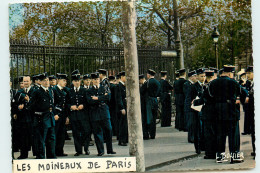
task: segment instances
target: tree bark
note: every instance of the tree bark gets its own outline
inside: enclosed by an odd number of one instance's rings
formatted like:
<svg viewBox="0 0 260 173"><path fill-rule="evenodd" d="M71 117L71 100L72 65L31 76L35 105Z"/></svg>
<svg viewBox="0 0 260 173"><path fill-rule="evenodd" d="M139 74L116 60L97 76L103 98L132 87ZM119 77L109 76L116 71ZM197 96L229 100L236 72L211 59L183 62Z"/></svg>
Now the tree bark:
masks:
<svg viewBox="0 0 260 173"><path fill-rule="evenodd" d="M174 32L176 44L177 50L177 62L176 67L179 68L184 68L184 64L183 47L181 37L180 27L178 13L178 9L177 0L173 0L173 4L174 18L174 27L175 31Z"/></svg>
<svg viewBox="0 0 260 173"><path fill-rule="evenodd" d="M136 34L135 27L136 23L135 0L129 0L126 2L122 2L122 16L124 43L124 56L125 60L126 82L126 87L127 109L128 126L129 136L129 150L130 156L136 156L136 172L145 172L145 165L143 143L142 124L141 120L140 97L139 88L138 65L138 60L136 40Z"/></svg>

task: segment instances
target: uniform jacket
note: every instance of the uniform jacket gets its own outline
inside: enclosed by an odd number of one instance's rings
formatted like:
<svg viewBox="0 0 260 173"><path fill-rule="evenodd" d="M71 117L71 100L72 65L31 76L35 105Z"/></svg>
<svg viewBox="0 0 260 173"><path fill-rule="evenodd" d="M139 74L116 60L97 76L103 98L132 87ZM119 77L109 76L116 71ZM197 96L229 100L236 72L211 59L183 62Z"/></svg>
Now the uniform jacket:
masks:
<svg viewBox="0 0 260 173"><path fill-rule="evenodd" d="M97 89L94 87L93 87L86 92L87 103L89 104L90 108L89 113L90 111L90 120L93 121L98 121L111 118L110 117L109 108L107 104L110 100L111 96L111 93L110 93L106 90L104 86L100 85L101 86ZM98 100L94 100L90 97L92 96L94 96L98 97Z"/></svg>
<svg viewBox="0 0 260 173"><path fill-rule="evenodd" d="M211 96L215 106L216 118L218 120L239 120L240 118L240 113L235 103L238 96L241 96L245 98L248 94L246 90L242 88L243 87L236 82L236 81L225 76L223 76L211 81L208 85L209 98Z"/></svg>
<svg viewBox="0 0 260 173"><path fill-rule="evenodd" d="M20 122L25 122L29 123L32 122L32 111L31 111L29 102L30 102L32 95L34 91L32 87L31 87L27 94L25 91L25 89L20 89L17 93L15 97L15 105L17 108L15 109L17 112L17 121ZM24 104L24 108L20 110L21 109L18 109L18 106L22 104ZM28 101L27 101L24 99L26 95L28 95L30 100Z"/></svg>
<svg viewBox="0 0 260 173"><path fill-rule="evenodd" d="M124 85L120 82L119 81L118 87L118 91L116 103L118 104L118 111L125 109L126 110L127 103L126 98L126 89L125 85Z"/></svg>
<svg viewBox="0 0 260 173"><path fill-rule="evenodd" d="M54 107L54 96L53 92L51 88L48 88L48 91L45 91L42 87L40 87L34 91L30 100L30 107L33 113L34 119L34 125L45 128L47 128L55 126L54 114L55 116L56 114Z"/></svg>
<svg viewBox="0 0 260 173"><path fill-rule="evenodd" d="M64 89L61 90L57 85L53 87L52 88L54 95L54 106L55 110L59 116L59 118L65 119L66 115L67 117L66 110L67 94L64 90Z"/></svg>
<svg viewBox="0 0 260 173"><path fill-rule="evenodd" d="M174 82L174 89L175 101L176 105L184 105L184 98L185 100L184 95L183 88L184 84L186 81L184 78L180 78L180 79Z"/></svg>
<svg viewBox="0 0 260 173"><path fill-rule="evenodd" d="M86 120L88 119L88 116L86 112L87 107L86 94L86 89L81 86L79 87L79 91L77 92L75 91L74 86L69 90L68 95L68 97L67 106L69 110L69 118L71 121ZM71 110L71 106L74 106L72 105L80 106L78 105L83 105L84 108L81 110Z"/></svg>
<svg viewBox="0 0 260 173"><path fill-rule="evenodd" d="M169 99L170 93L173 89L173 87L167 80L161 79L160 82L161 89L160 98L161 102L165 101L165 99L166 101L168 97Z"/></svg>

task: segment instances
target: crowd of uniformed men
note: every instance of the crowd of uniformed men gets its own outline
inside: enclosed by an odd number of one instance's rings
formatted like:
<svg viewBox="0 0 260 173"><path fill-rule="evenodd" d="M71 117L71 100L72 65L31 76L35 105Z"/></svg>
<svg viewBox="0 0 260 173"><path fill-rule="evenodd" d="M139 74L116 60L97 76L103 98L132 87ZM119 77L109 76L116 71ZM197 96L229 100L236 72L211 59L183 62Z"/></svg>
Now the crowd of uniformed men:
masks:
<svg viewBox="0 0 260 173"><path fill-rule="evenodd" d="M45 73L31 76L25 75L19 78L19 90L11 89L12 142L12 149L14 153L20 151L20 155L17 159L28 159L28 153L31 149L36 159L53 158L57 156L67 156L63 149L66 135L66 125L70 124L74 141L76 156L83 154L90 155L88 147L93 145L90 141L93 133L98 155L104 155L104 143L106 143L107 154L116 154L112 145L112 136L117 136L118 145L127 146L128 138L126 87L125 85L126 79L124 70L116 76L107 76L107 70L99 68L98 72L82 75L75 69L71 74L72 86L67 86L68 74L57 73L56 76ZM161 71L161 81L155 79L156 71L149 69L145 80L145 75L139 75L140 92L143 135L143 140L155 139L156 133L156 120L158 115L159 101L161 105L161 127L171 126L172 114L171 92L174 92L176 109L175 128L179 130L188 132L188 142L194 143L196 154L205 151L205 159L215 159L219 162L226 161L225 152L226 135L229 137L229 147L232 163L241 162L239 122L240 116L240 102L245 110L245 121L244 134L252 134L253 153L255 157L254 113L253 66L248 67L245 73L240 75L239 84L234 78L234 66L225 66L220 70L213 68L206 69L202 68L190 72L186 81L186 69L181 69L176 72L176 80L173 86L166 80L168 71Z"/></svg>

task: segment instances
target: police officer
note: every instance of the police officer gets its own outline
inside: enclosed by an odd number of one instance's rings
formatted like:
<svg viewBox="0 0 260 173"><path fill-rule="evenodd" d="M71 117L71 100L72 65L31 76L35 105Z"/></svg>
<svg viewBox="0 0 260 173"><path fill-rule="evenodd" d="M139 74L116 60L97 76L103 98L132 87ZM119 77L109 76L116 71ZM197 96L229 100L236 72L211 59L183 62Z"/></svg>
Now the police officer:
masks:
<svg viewBox="0 0 260 173"><path fill-rule="evenodd" d="M90 119L93 127L93 131L96 145L98 152L98 156L103 156L104 154L104 144L103 131L106 136L106 140L107 154L115 154L117 153L113 151L112 142L112 128L110 118L109 107L108 109L107 103L109 102L111 95L111 93L107 91L104 86L100 84L100 82L99 73L92 73L91 76L93 84L93 86L91 89L87 90L87 101L90 106Z"/></svg>
<svg viewBox="0 0 260 173"><path fill-rule="evenodd" d="M119 141L118 145L125 146L127 146L128 140L128 132L127 115L127 110L126 93L126 88L125 84L126 80L125 71L124 71L120 73L120 80L118 86L118 91L117 95L116 104L118 105L119 123Z"/></svg>
<svg viewBox="0 0 260 173"><path fill-rule="evenodd" d="M235 69L234 66L224 66L222 76L210 82L208 86L208 91L209 95L213 101L215 106L214 112L216 113L216 122L215 120L216 125L217 147L217 156L216 161L219 163L226 161L222 153L226 152L225 151L226 136L230 137L229 138L229 148L231 156L231 163L237 162L241 162L241 160L237 155L240 151L239 144L240 140L236 139L236 133L238 126L240 114L237 108L236 103L240 100L239 96L246 98L244 102L248 102L247 92L233 79L233 73Z"/></svg>
<svg viewBox="0 0 260 173"><path fill-rule="evenodd" d="M86 89L90 89L91 87L91 76L89 74L85 74L84 76L83 74L83 87Z"/></svg>
<svg viewBox="0 0 260 173"><path fill-rule="evenodd" d="M173 86L166 80L167 76L167 71L161 71L161 78L160 82L161 88L160 101L162 106L161 119L161 127L167 127L171 126L171 111L172 107L171 100L171 91L173 90Z"/></svg>
<svg viewBox="0 0 260 173"><path fill-rule="evenodd" d="M57 86L57 77L55 75L51 75L49 76L50 86L51 88L55 86L56 84Z"/></svg>
<svg viewBox="0 0 260 173"><path fill-rule="evenodd" d="M201 111L195 111L193 115L193 120L192 125L193 123L194 139L194 144L196 151L197 154L200 154L202 149L203 150L204 150L203 131L203 125L201 117L202 115ZM202 98L201 97L203 92L203 88L206 77L205 74L205 70L202 68L196 70L197 76L197 82L193 85L192 86L192 92L191 90L192 96L191 95L193 101L196 97Z"/></svg>
<svg viewBox="0 0 260 173"><path fill-rule="evenodd" d="M143 91L145 87L144 86L145 80L146 82L144 74L140 74L142 75L139 75L139 81L140 93L141 109L142 122L143 138L145 140L149 140L149 136L147 124L146 108L145 95Z"/></svg>
<svg viewBox="0 0 260 173"><path fill-rule="evenodd" d="M185 81L186 83L185 77L186 79L186 71L185 69L181 69L178 71L179 75L179 79L174 82L174 93L175 97L176 111L175 128L179 130L180 131L187 131L187 129L185 129L184 118L184 103L185 97L183 92L183 88Z"/></svg>
<svg viewBox="0 0 260 173"><path fill-rule="evenodd" d="M22 89L24 88L23 80L23 76L20 76L18 79L19 84L19 88Z"/></svg>
<svg viewBox="0 0 260 173"><path fill-rule="evenodd" d="M108 89L109 91L110 87L110 84L108 79L107 78L107 70L105 69L100 69L98 70L100 79L100 84L106 88L104 89Z"/></svg>
<svg viewBox="0 0 260 173"><path fill-rule="evenodd" d="M211 81L215 79L214 75L215 75L213 70L204 71L209 83L205 85L203 90L205 91L203 93L199 100L194 100L194 105L196 106L204 104L203 108L202 106L201 114L202 114L201 118L203 122L204 134L203 133L205 140L204 139L205 146L205 154L204 159L215 159L216 157L216 142L217 144L216 137L216 123L215 125L216 118L214 109L215 105L213 99L210 97L209 96L208 90L207 88Z"/></svg>
<svg viewBox="0 0 260 173"><path fill-rule="evenodd" d="M117 100L117 87L115 83L115 79L116 80L114 76L109 76L110 87L111 93L111 98L108 104L111 118L111 123L113 132L113 136L118 136L118 124L117 111L118 110L117 107L116 98Z"/></svg>
<svg viewBox="0 0 260 173"><path fill-rule="evenodd" d="M90 154L89 150L89 146L91 131L90 121L89 116L85 109L87 109L86 96L86 89L82 87L81 86L80 74L78 73L79 74L74 74L71 76L72 80L73 87L70 89L68 97L68 101L67 105L70 110L69 117L69 121L71 122L72 132L74 140L74 144L76 152L73 156L78 156L83 153L82 152L82 146L84 146L84 150L86 155Z"/></svg>
<svg viewBox="0 0 260 173"><path fill-rule="evenodd" d="M253 66L249 66L246 70L246 73L248 80L246 84L246 89L248 90L249 96L249 100L248 105L247 114L249 121L249 126L252 140L252 144L253 152L250 154L255 157L256 154L255 149L255 121L254 116L255 118L254 109L254 80L253 82L254 75L253 70Z"/></svg>
<svg viewBox="0 0 260 173"><path fill-rule="evenodd" d="M154 70L150 69L147 72L147 79L148 79L143 85L143 87L141 91L141 95L145 95L146 111L146 122L148 134L144 136L146 138L150 136L150 139L155 139L156 133L156 122L158 107L158 102L157 97L161 96L160 95L160 84L154 77L156 73Z"/></svg>
<svg viewBox="0 0 260 173"><path fill-rule="evenodd" d="M39 159L52 158L56 158L55 149L55 143L56 139L55 134L55 122L54 115L56 115L56 113L54 107L54 97L53 92L50 87L48 75L46 72L39 76L39 80L41 80L41 86L33 92L30 102L30 106L34 114L34 122L33 122L35 127L34 131L36 131L37 137L37 149L36 158ZM46 157L45 154L45 146L46 148Z"/></svg>
<svg viewBox="0 0 260 173"><path fill-rule="evenodd" d="M66 97L67 93L64 91L64 87L66 87L67 81L67 74L57 73L58 84L52 87L53 92L54 96L54 107L57 114L55 118L55 125L56 145L56 149L55 147L56 156L67 156L67 154L65 154L63 149L65 141L65 132L66 128L65 127L66 119L68 123L68 121L66 109Z"/></svg>
<svg viewBox="0 0 260 173"><path fill-rule="evenodd" d="M41 85L41 81L39 80L39 76L41 76L41 74L36 74L38 75L34 75L33 78L34 84L33 88L36 89L38 89Z"/></svg>
<svg viewBox="0 0 260 173"><path fill-rule="evenodd" d="M19 90L16 95L16 99L15 97L17 109L17 114L14 115L14 120L15 118L17 122L17 126L18 132L17 130L19 148L20 150L20 155L17 159L23 159L28 158L28 153L31 149L32 141L32 113L30 107L29 102L32 96L33 90L31 86L31 79L29 75L25 75L23 78L23 82L24 88Z"/></svg>
<svg viewBox="0 0 260 173"><path fill-rule="evenodd" d="M18 147L18 143L17 139L18 137L17 133L18 131L16 123L17 115L17 106L15 100L15 96L17 92L17 90L16 89L12 89L12 81L10 78L10 99L11 115L11 121L12 137L12 157L14 160L14 152L18 152L19 151Z"/></svg>
<svg viewBox="0 0 260 173"><path fill-rule="evenodd" d="M194 115L194 110L191 109L192 95L191 96L192 85L197 82L197 74L195 70L188 72L188 80L184 83L183 90L185 96L184 105L184 109L185 121L187 126L188 134L188 142L193 143L194 141L194 135L193 121Z"/></svg>

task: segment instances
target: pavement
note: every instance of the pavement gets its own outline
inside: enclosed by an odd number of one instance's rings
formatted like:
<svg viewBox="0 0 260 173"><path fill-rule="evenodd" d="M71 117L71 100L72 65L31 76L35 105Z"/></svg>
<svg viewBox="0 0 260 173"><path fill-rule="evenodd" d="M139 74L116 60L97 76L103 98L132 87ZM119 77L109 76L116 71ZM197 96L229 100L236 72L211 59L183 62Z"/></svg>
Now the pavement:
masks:
<svg viewBox="0 0 260 173"><path fill-rule="evenodd" d="M203 159L204 153L203 151L199 156L195 152L194 145L187 142L187 132L181 132L174 128L174 122L171 122L173 126L169 127L160 127L160 124L157 124L157 134L155 139L144 140L144 145L145 161L146 171L177 171L200 170L214 170L237 169L250 169L255 167L255 161L250 154L252 150L251 141L251 135L241 135L241 152L243 152L246 160L242 163L237 164L221 163L216 163L215 160L207 160ZM75 152L73 141L73 137L71 140L66 140L64 150L68 155L67 157L57 157L62 159L71 158L93 158L97 157L97 150L95 145L89 147L90 155L81 155L77 157L74 156ZM106 154L102 157L122 157L129 156L129 146L119 146L115 136L113 139L113 149L118 153L114 155L108 155ZM241 133L243 129L243 116L241 116L240 125ZM35 159L30 151L28 159ZM19 157L19 153L15 153L15 158ZM69 135L71 136L71 131L69 131ZM225 151L228 152L228 147ZM226 145L228 146L228 142Z"/></svg>

